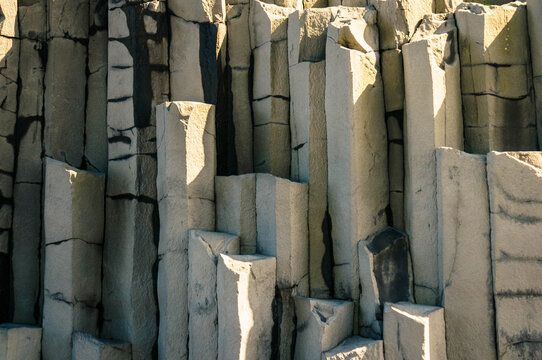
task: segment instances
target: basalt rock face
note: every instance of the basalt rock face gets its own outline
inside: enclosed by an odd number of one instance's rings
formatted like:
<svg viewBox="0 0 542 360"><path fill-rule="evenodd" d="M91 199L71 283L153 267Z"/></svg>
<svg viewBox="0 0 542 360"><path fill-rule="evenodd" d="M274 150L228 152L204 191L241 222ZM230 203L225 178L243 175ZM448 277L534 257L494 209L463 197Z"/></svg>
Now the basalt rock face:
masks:
<svg viewBox="0 0 542 360"><path fill-rule="evenodd" d="M542 1L492 3L449 0L0 0L0 359L152 360L351 359L510 359L541 358L540 249L542 141Z"/></svg>

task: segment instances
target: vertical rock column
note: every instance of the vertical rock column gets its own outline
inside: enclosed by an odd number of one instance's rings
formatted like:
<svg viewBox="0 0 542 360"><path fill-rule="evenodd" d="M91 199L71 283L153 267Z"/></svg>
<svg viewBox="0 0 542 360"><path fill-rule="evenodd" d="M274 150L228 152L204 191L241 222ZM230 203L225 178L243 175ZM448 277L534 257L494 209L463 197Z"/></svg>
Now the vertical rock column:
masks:
<svg viewBox="0 0 542 360"><path fill-rule="evenodd" d="M214 105L192 102L168 102L158 106L156 111L157 121L156 134L158 153L158 175L156 181L158 191L160 224L160 238L158 250L159 257L158 270L158 299L160 310L160 324L158 340L158 355L160 359L186 359L188 346L188 253L189 229L196 229L213 231L215 227L214 179L216 174L215 117L215 109Z"/></svg>
<svg viewBox="0 0 542 360"><path fill-rule="evenodd" d="M439 297L438 280L437 240L436 164L434 151L436 147L447 146L463 149L463 125L461 113L460 72L459 58L457 54L455 22L452 15L428 15L423 20L410 43L403 47L405 69L406 109L406 140L405 189L406 229L409 234L413 266L416 303L437 305Z"/></svg>
<svg viewBox="0 0 542 360"><path fill-rule="evenodd" d="M360 292L357 247L359 242L387 225L385 210L388 205L387 147L383 92L378 61L378 31L376 25L376 10L365 9L363 20L336 19L328 28L326 50L326 82L325 105L327 128L328 160L328 197L331 222L331 236L333 240L334 271L334 296L339 299L354 300L358 305ZM357 315L359 311L355 306L354 331L357 332Z"/></svg>
<svg viewBox="0 0 542 360"><path fill-rule="evenodd" d="M306 184L295 183L288 180L275 177L269 174L256 174L257 249L259 254L276 257L276 290L274 307L275 335L277 348L272 350L277 351L280 359L291 359L291 350L295 336L295 310L294 295L307 296L309 289L308 259L307 192L308 188Z"/></svg>
<svg viewBox="0 0 542 360"><path fill-rule="evenodd" d="M108 133L108 176L106 210L106 235L104 247L104 268L103 291L104 321L101 337L112 338L132 343L133 359L151 358L157 334L156 277L156 268L159 225L156 189L156 124L154 106L167 100L169 91L167 37L168 31L165 1L154 0L141 2L109 2L108 87L107 129Z"/></svg>
<svg viewBox="0 0 542 360"><path fill-rule="evenodd" d="M105 175L79 170L60 162L46 157L45 167L44 208L45 260L43 318L43 334L42 347L44 360L71 360L73 331L83 331L97 336L98 328L98 305L101 300L101 274L104 214Z"/></svg>
<svg viewBox="0 0 542 360"><path fill-rule="evenodd" d="M17 14L17 0L2 0L0 4L0 275L0 322L8 320L10 289L10 258L9 254L13 208L13 184L15 168L15 150L13 141L16 127L17 109L19 50L20 45Z"/></svg>
<svg viewBox="0 0 542 360"><path fill-rule="evenodd" d="M498 359L536 358L542 352L542 326L537 316L542 310L542 287L540 283L542 244L540 237L542 224L542 152L504 153L491 152L487 157L487 169L489 189L491 233L491 243L496 320Z"/></svg>
<svg viewBox="0 0 542 360"><path fill-rule="evenodd" d="M516 2L500 6L486 6L474 3L462 3L455 12L459 31L459 47L461 58L461 81L465 130L465 148L467 152L484 154L492 150L502 151L537 150L536 119L527 23L527 8L524 3Z"/></svg>
<svg viewBox="0 0 542 360"><path fill-rule="evenodd" d="M378 15L378 25L380 33L380 48L381 56L380 60L384 87L384 91L388 137L388 161L390 184L390 207L392 218L392 225L399 229L404 230L404 159L403 132L404 110L404 82L403 61L401 52L402 46L408 42L414 33L417 26L424 15L432 13L433 0L368 0L367 3L376 7Z"/></svg>
<svg viewBox="0 0 542 360"><path fill-rule="evenodd" d="M496 354L492 276L490 245L489 202L488 197L485 156L468 154L449 148L438 148L436 153L437 173L439 287L441 295L441 304L445 309L447 352L449 360L464 358L481 359L496 359Z"/></svg>
<svg viewBox="0 0 542 360"><path fill-rule="evenodd" d="M537 128L538 142L539 149L542 149L542 22L539 21L542 16L542 1L538 0L527 0L527 11L530 45L533 76L533 82L536 99Z"/></svg>
<svg viewBox="0 0 542 360"><path fill-rule="evenodd" d="M44 95L44 76L46 57L46 0L38 1L19 1L19 27L20 33L19 90L17 120L15 131L15 153L16 159L15 182L13 190L13 216L11 257L13 286L12 305L13 321L18 323L37 324L41 318L40 285L42 278L40 267L40 249L43 245L41 240L42 234L42 139Z"/></svg>
<svg viewBox="0 0 542 360"><path fill-rule="evenodd" d="M269 173L284 178L289 178L290 170L290 131L289 124L290 96L288 66L288 43L287 39L288 17L295 9L268 4L255 0L252 4L250 15L251 19L251 46L254 59L254 66L252 103L254 118L253 140L254 144L254 171Z"/></svg>

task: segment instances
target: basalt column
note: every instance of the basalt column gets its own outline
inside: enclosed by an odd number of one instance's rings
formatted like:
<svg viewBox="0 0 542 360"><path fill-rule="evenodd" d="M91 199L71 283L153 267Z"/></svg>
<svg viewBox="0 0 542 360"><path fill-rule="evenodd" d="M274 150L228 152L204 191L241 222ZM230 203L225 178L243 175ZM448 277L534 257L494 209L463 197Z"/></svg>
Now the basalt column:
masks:
<svg viewBox="0 0 542 360"><path fill-rule="evenodd" d="M529 34L531 49L531 55L533 75L533 83L535 92L536 100L537 125L537 129L539 149L541 149L542 143L542 23L540 20L542 16L542 0L528 0L527 5L527 10Z"/></svg>
<svg viewBox="0 0 542 360"><path fill-rule="evenodd" d="M167 100L169 91L167 36L168 32L165 1L154 0L141 2L109 1L108 90L107 126L108 130L108 173L103 274L103 294L104 320L101 337L116 339L132 343L133 359L147 359L152 356L157 336L157 316L156 291L157 251L159 227L156 186L156 129L154 106Z"/></svg>

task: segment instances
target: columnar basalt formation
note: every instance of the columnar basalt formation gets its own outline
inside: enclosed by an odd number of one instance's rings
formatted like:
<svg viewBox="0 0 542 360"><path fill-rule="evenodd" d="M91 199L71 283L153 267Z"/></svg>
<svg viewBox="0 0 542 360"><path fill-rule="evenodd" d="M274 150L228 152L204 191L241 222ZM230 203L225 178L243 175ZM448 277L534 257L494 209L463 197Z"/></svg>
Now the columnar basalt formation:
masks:
<svg viewBox="0 0 542 360"><path fill-rule="evenodd" d="M41 343L42 329L36 326L28 326L13 324L2 324L0 327L0 358L7 360L40 360Z"/></svg>
<svg viewBox="0 0 542 360"><path fill-rule="evenodd" d="M410 43L403 47L405 71L406 109L405 145L406 149L405 164L405 189L406 231L410 236L415 286L415 298L418 303L433 305L437 305L439 300L437 261L437 232L436 171L434 149L441 146L449 146L463 150L463 120L461 112L460 75L459 57L457 53L457 30L452 15L427 15L419 26Z"/></svg>
<svg viewBox="0 0 542 360"><path fill-rule="evenodd" d="M459 359L463 356L475 359L496 359L493 291L491 271L489 201L487 184L485 156L467 154L451 148L440 148L436 150L437 172L439 288L442 305L445 309L447 354L449 359Z"/></svg>
<svg viewBox="0 0 542 360"><path fill-rule="evenodd" d="M322 360L341 360L350 359L373 360L384 360L383 345L383 340L375 340L362 338L358 336L354 336L349 338L333 349L322 354Z"/></svg>
<svg viewBox="0 0 542 360"><path fill-rule="evenodd" d="M72 360L128 360L132 359L131 354L131 344L118 341L97 338L88 334L80 332L74 332L72 338L73 345L72 356Z"/></svg>
<svg viewBox="0 0 542 360"><path fill-rule="evenodd" d="M501 6L484 6L476 3L460 4L455 13L459 30L459 47L461 59L461 82L465 120L465 148L468 152L484 154L492 150L500 151L515 150L537 150L537 142L536 119L532 81L532 72L527 23L527 6L520 1Z"/></svg>
<svg viewBox="0 0 542 360"><path fill-rule="evenodd" d="M535 94L536 106L537 122L536 122L538 138L538 149L542 149L542 60L542 24L539 20L542 15L542 2L539 0L529 0L527 3L527 8L528 26L530 43L533 77L533 83Z"/></svg>

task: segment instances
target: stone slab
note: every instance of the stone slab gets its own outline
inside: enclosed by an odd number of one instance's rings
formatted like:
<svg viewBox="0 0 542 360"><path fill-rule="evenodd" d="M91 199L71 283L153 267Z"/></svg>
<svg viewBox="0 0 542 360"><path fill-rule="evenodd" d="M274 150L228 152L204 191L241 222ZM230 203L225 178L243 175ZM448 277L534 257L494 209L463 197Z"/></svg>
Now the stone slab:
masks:
<svg viewBox="0 0 542 360"><path fill-rule="evenodd" d="M42 329L37 326L24 325L20 324L5 323L0 325L0 358L7 360L39 360L41 351L41 343Z"/></svg>
<svg viewBox="0 0 542 360"><path fill-rule="evenodd" d="M363 338L356 336L354 336L347 339L333 349L322 354L322 360L384 360L383 345L383 341Z"/></svg>
<svg viewBox="0 0 542 360"><path fill-rule="evenodd" d="M88 334L80 332L75 332L72 336L73 347L72 350L72 360L131 360L131 344L119 341L107 339L100 339Z"/></svg>

